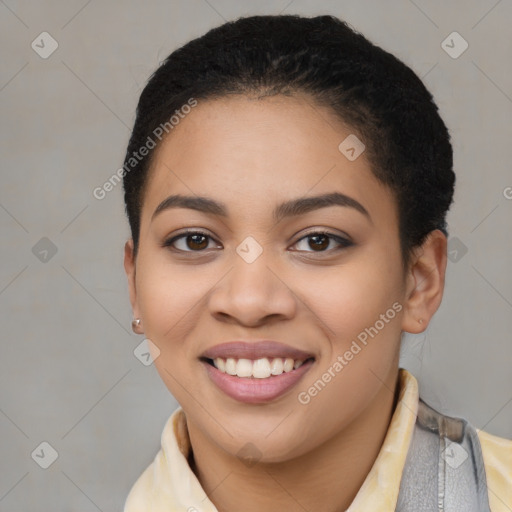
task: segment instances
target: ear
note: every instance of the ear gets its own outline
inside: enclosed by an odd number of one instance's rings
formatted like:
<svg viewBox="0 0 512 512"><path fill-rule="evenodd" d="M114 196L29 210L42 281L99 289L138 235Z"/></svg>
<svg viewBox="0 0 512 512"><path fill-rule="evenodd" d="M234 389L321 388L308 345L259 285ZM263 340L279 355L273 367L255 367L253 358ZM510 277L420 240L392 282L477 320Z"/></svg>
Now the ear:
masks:
<svg viewBox="0 0 512 512"><path fill-rule="evenodd" d="M134 250L133 239L129 239L125 244L124 253L124 267L128 282L129 294L130 301L132 308L134 318L139 318L139 313L137 301L136 285L135 280L136 275L135 271L136 267L136 263L134 254ZM138 333L142 335L142 332Z"/></svg>
<svg viewBox="0 0 512 512"><path fill-rule="evenodd" d="M443 232L437 229L430 232L423 244L415 250L407 273L406 295L402 320L402 331L416 334L425 331L432 317L440 305L443 296L447 261L447 239Z"/></svg>

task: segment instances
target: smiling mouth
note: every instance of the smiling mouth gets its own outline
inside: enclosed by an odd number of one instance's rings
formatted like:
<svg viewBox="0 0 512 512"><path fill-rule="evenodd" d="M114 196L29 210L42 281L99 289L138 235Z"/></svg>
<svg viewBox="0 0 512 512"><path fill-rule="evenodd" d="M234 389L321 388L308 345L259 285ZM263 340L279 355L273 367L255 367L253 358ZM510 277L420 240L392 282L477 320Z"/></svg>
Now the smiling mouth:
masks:
<svg viewBox="0 0 512 512"><path fill-rule="evenodd" d="M306 359L296 359L280 357L254 359L236 358L222 358L218 357L214 359L202 358L202 360L214 367L221 372L229 375L247 379L264 379L288 373L299 368L305 363L314 361L313 356Z"/></svg>

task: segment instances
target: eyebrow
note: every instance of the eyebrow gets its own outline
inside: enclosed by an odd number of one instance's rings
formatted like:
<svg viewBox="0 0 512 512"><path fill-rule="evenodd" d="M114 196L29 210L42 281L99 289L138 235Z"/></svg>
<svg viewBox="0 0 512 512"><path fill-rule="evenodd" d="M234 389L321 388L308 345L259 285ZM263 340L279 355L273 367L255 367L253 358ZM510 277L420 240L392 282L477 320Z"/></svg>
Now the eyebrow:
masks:
<svg viewBox="0 0 512 512"><path fill-rule="evenodd" d="M276 223L284 218L301 215L322 208L334 206L339 206L352 208L364 215L372 222L371 216L364 206L356 200L349 196L338 192L334 192L321 195L304 197L287 201L277 206L273 212L273 218ZM184 208L191 209L208 214L223 217L229 217L228 210L225 204L206 197L198 196L171 195L165 199L158 205L153 214L151 220L163 211L175 208Z"/></svg>

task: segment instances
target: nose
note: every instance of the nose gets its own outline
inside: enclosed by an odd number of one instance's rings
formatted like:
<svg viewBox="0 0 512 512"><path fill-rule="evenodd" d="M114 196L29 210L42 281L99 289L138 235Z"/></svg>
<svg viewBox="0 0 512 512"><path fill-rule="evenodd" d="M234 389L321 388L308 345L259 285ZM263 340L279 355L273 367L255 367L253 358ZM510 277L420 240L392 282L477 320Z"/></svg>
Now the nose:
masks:
<svg viewBox="0 0 512 512"><path fill-rule="evenodd" d="M236 323L249 327L255 327L274 321L280 321L292 318L296 311L297 300L291 288L293 284L275 269L279 266L272 263L264 252L255 261L249 262L236 253L233 259L233 267L217 285L209 297L209 307L212 314L220 321Z"/></svg>

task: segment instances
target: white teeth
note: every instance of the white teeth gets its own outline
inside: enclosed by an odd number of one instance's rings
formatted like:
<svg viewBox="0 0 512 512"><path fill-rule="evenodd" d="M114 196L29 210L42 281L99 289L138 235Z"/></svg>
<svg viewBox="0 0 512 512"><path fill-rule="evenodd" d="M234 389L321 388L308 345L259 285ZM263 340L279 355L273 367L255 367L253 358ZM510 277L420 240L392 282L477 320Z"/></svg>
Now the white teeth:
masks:
<svg viewBox="0 0 512 512"><path fill-rule="evenodd" d="M228 358L226 361L225 368L225 372L230 375L236 375L236 360L232 358Z"/></svg>
<svg viewBox="0 0 512 512"><path fill-rule="evenodd" d="M239 377L250 377L252 374L252 369L253 365L251 360L247 359L239 359L236 365L236 375Z"/></svg>
<svg viewBox="0 0 512 512"><path fill-rule="evenodd" d="M243 378L255 378L262 379L280 375L285 372L289 372L300 367L304 364L304 360L295 360L291 358L273 358L270 360L267 358L261 358L256 360L252 360L243 358L240 359L230 358L225 359L216 357L213 361L215 367L220 371L227 374Z"/></svg>
<svg viewBox="0 0 512 512"><path fill-rule="evenodd" d="M216 358L214 362L216 367L221 371L224 372L226 372L226 362L221 358Z"/></svg>
<svg viewBox="0 0 512 512"><path fill-rule="evenodd" d="M279 375L284 372L283 371L283 360L280 358L275 358L272 360L271 369L271 374L274 375Z"/></svg>
<svg viewBox="0 0 512 512"><path fill-rule="evenodd" d="M284 362L284 372L289 372L293 370L294 364L294 360L290 358L286 358Z"/></svg>
<svg viewBox="0 0 512 512"><path fill-rule="evenodd" d="M271 376L271 369L269 360L266 358L262 358L264 359L259 359L253 362L252 369L252 376L256 378L267 378Z"/></svg>

